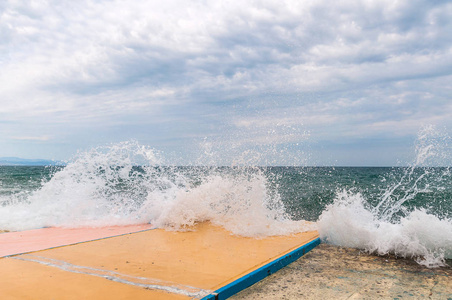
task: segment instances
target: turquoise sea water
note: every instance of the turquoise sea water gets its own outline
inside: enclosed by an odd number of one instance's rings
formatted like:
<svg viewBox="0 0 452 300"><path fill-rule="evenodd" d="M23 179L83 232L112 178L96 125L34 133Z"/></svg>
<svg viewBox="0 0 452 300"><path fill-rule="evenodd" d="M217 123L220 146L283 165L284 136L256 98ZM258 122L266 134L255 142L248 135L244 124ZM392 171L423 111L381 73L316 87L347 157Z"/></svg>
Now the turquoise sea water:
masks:
<svg viewBox="0 0 452 300"><path fill-rule="evenodd" d="M401 208L395 212L391 219L395 220L416 209L425 209L434 214L443 218L452 218L452 178L450 169L445 167L425 168L419 167L411 169L407 167L256 167L252 168L204 167L167 167L153 169L153 175L161 174L187 177L189 188L200 185L205 178L213 174L220 176L226 175L261 174L266 178L265 182L269 193L277 194L284 206L286 211L293 220L300 220L317 221L326 206L333 203L338 192L345 190L363 194L367 207L375 209L390 189L400 183L402 184L391 195L390 205L400 199L406 199ZM41 189L55 174L63 171L65 167L45 166L0 166L0 198L3 206L29 201L33 194ZM150 186L139 186L139 180L134 181L132 176L128 182L122 179L123 185L116 185L116 193L126 195L141 188L141 195L134 195L138 202L142 201L148 195L146 190ZM134 166L129 173L145 173L144 169ZM412 170L411 178L401 183L402 177Z"/></svg>

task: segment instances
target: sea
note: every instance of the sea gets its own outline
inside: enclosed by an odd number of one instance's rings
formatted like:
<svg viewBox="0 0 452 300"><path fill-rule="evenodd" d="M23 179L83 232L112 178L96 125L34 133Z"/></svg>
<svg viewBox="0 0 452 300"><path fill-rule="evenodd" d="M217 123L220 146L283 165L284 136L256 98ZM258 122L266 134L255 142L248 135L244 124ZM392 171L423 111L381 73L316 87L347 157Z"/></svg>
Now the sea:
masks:
<svg viewBox="0 0 452 300"><path fill-rule="evenodd" d="M231 234L260 239L268 236L287 235L310 230L319 230L322 242L361 249L371 255L391 254L412 259L430 268L450 265L452 257L452 168L448 166L428 165L429 158L438 155L435 145L421 143L416 146L413 162L405 166L384 167L272 166L237 165L224 166L206 165L173 166L153 149L134 142L126 142L81 152L64 166L0 166L0 230L13 231L53 226L76 227L150 223L157 227L172 230L190 230L196 223L209 221L228 230Z"/></svg>

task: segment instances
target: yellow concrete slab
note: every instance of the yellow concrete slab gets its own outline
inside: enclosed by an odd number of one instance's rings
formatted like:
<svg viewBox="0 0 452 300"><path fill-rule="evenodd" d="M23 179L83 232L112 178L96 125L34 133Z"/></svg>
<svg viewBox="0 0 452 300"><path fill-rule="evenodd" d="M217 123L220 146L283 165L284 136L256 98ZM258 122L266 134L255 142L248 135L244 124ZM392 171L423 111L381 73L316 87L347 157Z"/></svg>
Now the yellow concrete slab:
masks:
<svg viewBox="0 0 452 300"><path fill-rule="evenodd" d="M137 286L117 282L104 278L81 273L70 272L62 269L37 263L9 258L0 259L0 299L31 299L35 300L44 299L72 299L76 300L85 299L157 299L164 299L173 300L188 299L184 295L173 294L158 290L147 289Z"/></svg>
<svg viewBox="0 0 452 300"><path fill-rule="evenodd" d="M214 297L209 295L222 290L219 300L253 283L251 277L255 278L264 277L298 257L315 246L319 241L317 232L313 231L287 236L272 237L260 239L246 238L232 235L223 229L207 223L196 225L195 231L175 232L156 229L68 246L8 257L0 259L0 290L3 296L9 299L70 299L74 298L97 299L195 299Z"/></svg>

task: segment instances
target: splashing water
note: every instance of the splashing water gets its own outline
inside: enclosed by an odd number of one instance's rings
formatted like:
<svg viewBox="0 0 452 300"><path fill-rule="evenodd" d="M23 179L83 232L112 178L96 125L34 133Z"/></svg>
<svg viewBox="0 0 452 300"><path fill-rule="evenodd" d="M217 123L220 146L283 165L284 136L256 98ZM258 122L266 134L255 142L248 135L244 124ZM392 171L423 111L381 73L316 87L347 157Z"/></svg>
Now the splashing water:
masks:
<svg viewBox="0 0 452 300"><path fill-rule="evenodd" d="M225 228L234 234L253 237L284 235L318 228L323 241L345 246L360 248L376 254L394 253L400 256L413 257L420 263L431 267L443 265L446 258L452 258L452 212L451 207L452 175L450 168L437 166L450 164L451 152L449 139L430 126L423 129L419 134L413 164L406 168L347 168L255 167L266 156L257 150L244 151L238 146L233 152L237 154L229 167L218 167L219 145L205 141L203 147L204 156L196 163L204 167L179 167L168 163L162 153L134 142L125 142L80 153L66 166L32 178L43 178L42 182L35 180L18 187L11 185L7 180L17 181L17 176L2 177L6 169L0 167L0 229L18 230L52 226L76 227L151 223L157 227L173 230L190 230L195 223L207 221ZM309 224L299 219L318 220L317 224ZM272 148L270 152L275 155L282 149ZM2 178L6 180L2 186Z"/></svg>
<svg viewBox="0 0 452 300"><path fill-rule="evenodd" d="M412 204L418 195L430 193L443 189L446 184L450 184L451 178L450 168L446 167L441 168L432 166L431 160L439 156L443 158L448 149L441 149L446 143L447 137L441 136L433 126L427 126L419 132L416 148L416 158L413 165L404 169L400 175L396 172L389 175L393 182L382 193L378 203L374 206L370 205L361 193L347 190L341 190L337 192L334 202L326 207L320 216L318 222L318 228L322 240L333 244L364 249L371 253L376 253L380 255L391 253L404 257L413 257L420 264L430 267L445 266L445 258L452 258L452 219L447 212L435 211L426 207L419 208ZM452 201L449 198L442 201Z"/></svg>
<svg viewBox="0 0 452 300"><path fill-rule="evenodd" d="M133 142L126 142L108 147L100 147L84 153L80 153L76 159L61 170L55 173L49 181L44 183L41 188L32 193L24 200L0 206L0 228L8 230L20 230L48 226L63 226L72 227L135 224L149 222L158 227L185 231L198 222L209 221L239 235L256 237L288 234L313 228L304 221L292 221L286 213L283 203L278 195L268 190L268 182L262 171L256 168L180 167L164 166L161 154L152 149Z"/></svg>

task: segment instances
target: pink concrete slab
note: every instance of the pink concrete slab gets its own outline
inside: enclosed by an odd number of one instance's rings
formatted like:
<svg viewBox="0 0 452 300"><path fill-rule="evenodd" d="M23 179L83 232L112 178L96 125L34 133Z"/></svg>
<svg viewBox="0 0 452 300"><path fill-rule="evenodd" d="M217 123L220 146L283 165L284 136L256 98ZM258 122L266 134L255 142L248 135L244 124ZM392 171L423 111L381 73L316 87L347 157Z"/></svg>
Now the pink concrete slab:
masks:
<svg viewBox="0 0 452 300"><path fill-rule="evenodd" d="M114 226L95 228L61 228L55 227L15 232L9 232L0 234L0 257L8 256L53 248L68 245L121 235L152 229L152 224L143 224L141 225Z"/></svg>

